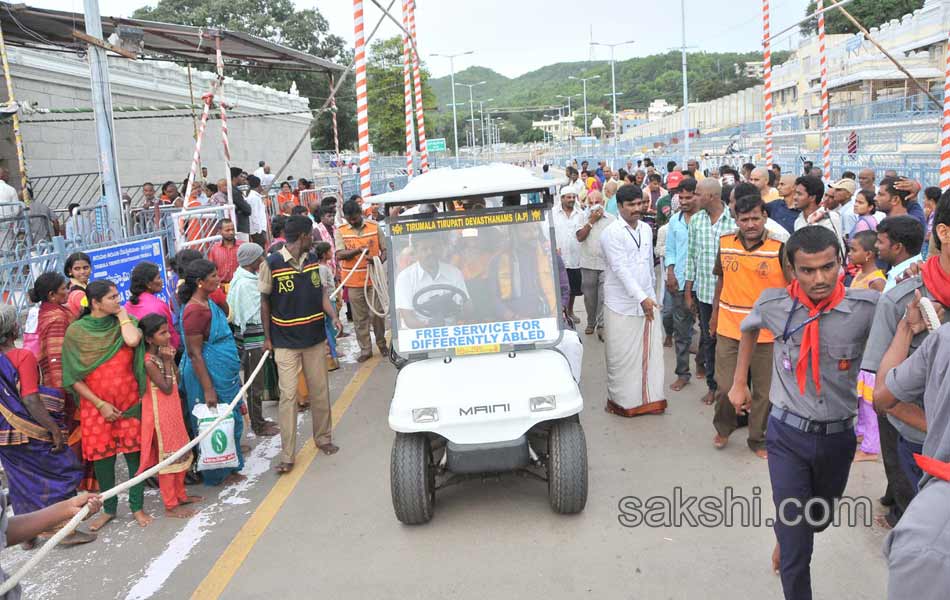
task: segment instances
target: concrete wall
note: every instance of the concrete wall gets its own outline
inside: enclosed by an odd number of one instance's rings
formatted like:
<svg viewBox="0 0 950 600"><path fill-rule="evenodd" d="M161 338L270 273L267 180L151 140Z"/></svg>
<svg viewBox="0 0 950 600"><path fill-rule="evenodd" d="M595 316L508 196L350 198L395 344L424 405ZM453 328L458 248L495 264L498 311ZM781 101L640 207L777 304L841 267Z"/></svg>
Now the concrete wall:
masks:
<svg viewBox="0 0 950 600"><path fill-rule="evenodd" d="M120 185L138 185L145 181L182 180L188 175L194 150L193 123L190 117L124 120L123 116L144 114L116 112L115 129ZM89 70L86 61L71 54L47 53L12 47L9 58L17 102L36 103L40 108L90 107ZM74 123L24 123L22 127L27 159L27 170L30 177L97 172L97 146L94 121ZM232 163L253 172L259 160L266 160L276 170L288 157L293 147L311 124L309 111L302 114L247 118L228 118ZM113 105L190 104L187 71L177 64L112 58L109 63ZM241 81L227 79L225 85L226 100L236 105L228 117L265 112L308 111L308 99ZM224 177L224 163L219 120L209 121L202 146L203 164L209 168L209 179ZM16 157L11 124L0 125L0 164L17 173ZM312 169L310 145L305 141L284 175L310 176ZM212 74L193 70L192 77L196 100L211 87ZM69 115L27 115L20 112L23 120L44 120L52 118L90 118L93 114Z"/></svg>

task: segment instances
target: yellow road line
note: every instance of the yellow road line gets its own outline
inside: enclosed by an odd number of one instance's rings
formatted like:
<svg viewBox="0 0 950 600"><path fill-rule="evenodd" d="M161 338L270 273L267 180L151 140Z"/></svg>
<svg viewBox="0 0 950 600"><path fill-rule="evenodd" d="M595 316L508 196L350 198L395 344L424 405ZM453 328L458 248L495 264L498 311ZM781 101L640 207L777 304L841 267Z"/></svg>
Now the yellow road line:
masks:
<svg viewBox="0 0 950 600"><path fill-rule="evenodd" d="M258 540L270 524L318 454L313 439L310 437L296 456L295 467L291 472L280 477L271 490L211 568L208 575L191 595L192 600L215 600L221 595ZM379 359L375 357L365 363L358 369L333 406L333 424L334 430L362 387L369 378Z"/></svg>

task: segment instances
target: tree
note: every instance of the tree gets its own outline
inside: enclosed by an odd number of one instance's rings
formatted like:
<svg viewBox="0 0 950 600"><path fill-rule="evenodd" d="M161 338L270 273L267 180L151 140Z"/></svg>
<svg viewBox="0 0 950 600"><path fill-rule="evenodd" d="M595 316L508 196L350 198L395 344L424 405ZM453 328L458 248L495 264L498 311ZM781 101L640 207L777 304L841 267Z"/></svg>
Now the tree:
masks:
<svg viewBox="0 0 950 600"><path fill-rule="evenodd" d="M925 0L855 0L847 6L848 12L867 29L879 26L893 19L902 17L922 7ZM854 34L859 33L858 29L837 9L826 12L825 23L826 34ZM806 21L801 25L800 29L803 36L817 34L818 19L815 17ZM806 8L806 16L814 13L817 9L817 4L815 0L811 0ZM825 7L829 6L836 0L826 0Z"/></svg>
<svg viewBox="0 0 950 600"><path fill-rule="evenodd" d="M569 80L568 76L583 77L600 75L599 79L587 81L589 106L610 107L610 102L605 95L612 91L609 61L552 64L514 78L508 78L482 67L470 67L456 74L457 81L486 81L486 85L479 87L482 97L494 97L494 107L519 108L538 108L537 113L513 112L500 113L514 128L513 136L518 140L525 139L531 129L531 120L541 119L544 112L553 106L565 106L566 99L557 97L582 93L581 82ZM680 52L667 52L659 54L616 62L617 102L619 111L633 107L644 111L653 99L663 98L675 104L680 104L682 85ZM688 66L690 102L699 102L712 100L761 83L759 79L745 77L741 69L736 73L735 65L743 66L746 62L761 61L761 52L745 52L711 53L695 52L688 55ZM442 107L451 102L451 79L447 76L432 80L432 85ZM774 51L772 57L773 65L782 64L790 54L786 51ZM572 97L572 110L581 112L581 97ZM515 115L528 116L527 120L517 119ZM451 127L450 110L446 124ZM576 122L583 128L583 118Z"/></svg>
<svg viewBox="0 0 950 600"><path fill-rule="evenodd" d="M342 64L349 64L351 56L347 51L343 39L329 32L329 24L317 9L296 10L292 0L160 0L155 7L145 6L132 13L134 18L193 26L208 29L226 29L251 34L266 40ZM287 92L295 81L300 94L308 98L312 109L320 108L331 90L328 77L322 73L235 67L228 65L226 75ZM342 86L336 96L341 147L350 146L356 139L355 116L355 91L351 80ZM332 130L330 112L314 114L312 133L318 147L332 148ZM207 64L196 67L212 71ZM200 95L204 90L196 90L196 95Z"/></svg>
<svg viewBox="0 0 950 600"><path fill-rule="evenodd" d="M403 46L401 37L397 36L389 39L375 41L371 44L367 61L367 85L370 138L375 152L390 153L405 153L405 118L404 107ZM436 105L435 97L428 85L429 73L423 68L420 75L423 88L423 107L431 107ZM416 109L413 104L413 116ZM426 112L427 118L432 112Z"/></svg>

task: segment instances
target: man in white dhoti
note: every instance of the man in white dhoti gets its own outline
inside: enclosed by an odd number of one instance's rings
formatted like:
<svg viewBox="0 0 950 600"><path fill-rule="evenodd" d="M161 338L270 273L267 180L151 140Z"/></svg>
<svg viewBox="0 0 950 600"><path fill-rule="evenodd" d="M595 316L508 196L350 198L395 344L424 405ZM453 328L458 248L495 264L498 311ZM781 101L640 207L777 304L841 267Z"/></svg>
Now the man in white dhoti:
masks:
<svg viewBox="0 0 950 600"><path fill-rule="evenodd" d="M664 395L663 335L656 298L652 234L650 226L639 219L648 206L638 186L627 185L619 188L616 196L619 218L604 230L600 239L606 263L604 290L604 315L608 394L606 410L617 415L630 417L646 414L663 414L667 405Z"/></svg>

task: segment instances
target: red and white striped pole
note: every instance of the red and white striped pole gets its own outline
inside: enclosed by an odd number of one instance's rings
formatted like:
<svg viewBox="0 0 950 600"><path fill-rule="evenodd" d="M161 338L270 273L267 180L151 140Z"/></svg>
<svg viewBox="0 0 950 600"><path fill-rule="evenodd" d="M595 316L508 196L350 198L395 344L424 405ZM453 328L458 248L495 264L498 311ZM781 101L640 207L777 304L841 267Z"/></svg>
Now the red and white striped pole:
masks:
<svg viewBox="0 0 950 600"><path fill-rule="evenodd" d="M420 153L420 170L424 173L428 171L429 167L426 133L425 128L420 61L418 54L418 43L415 22L415 0L408 0L409 8L409 32L414 44L411 48L413 63L413 71L415 95L416 120L418 132L418 138Z"/></svg>
<svg viewBox="0 0 950 600"><path fill-rule="evenodd" d="M941 154L939 184L942 190L950 189L950 42L948 42L946 57L945 80L943 106L943 118L941 136Z"/></svg>
<svg viewBox="0 0 950 600"><path fill-rule="evenodd" d="M821 109L821 134L823 153L823 176L826 182L831 182L831 160L830 156L831 150L829 104L828 77L825 36L824 0L817 0L818 20L819 53L820 71Z"/></svg>
<svg viewBox="0 0 950 600"><path fill-rule="evenodd" d="M338 215L342 215L341 206L342 208L343 188L342 169L339 145L337 111L338 111L334 95L331 94L330 101L330 109L332 120L332 124L334 147L336 159L336 164L338 183L337 205L338 211ZM330 90L335 89L334 77L331 73L330 78Z"/></svg>
<svg viewBox="0 0 950 600"><path fill-rule="evenodd" d="M371 185L367 97L366 59L363 0L353 0L354 14L355 52L354 56L357 111L358 141L360 180L360 195L365 199L372 195Z"/></svg>
<svg viewBox="0 0 950 600"><path fill-rule="evenodd" d="M225 164L228 203L233 205L232 194L232 180L230 172L231 164L231 156L229 146L227 115L223 93L224 79L224 65L221 50L221 38L218 34L215 39L216 45L216 63L218 78L220 95L219 102L219 107L221 118L221 131Z"/></svg>
<svg viewBox="0 0 950 600"><path fill-rule="evenodd" d="M404 103L406 146L406 169L408 178L413 178L414 153L413 94L411 72L411 57L410 42L408 34L404 32L402 36L403 46ZM402 0L402 13L403 27L405 31L409 31L408 0Z"/></svg>
<svg viewBox="0 0 950 600"><path fill-rule="evenodd" d="M762 0L763 18L763 74L764 84L763 88L764 98L765 142L765 159L767 168L771 168L773 161L773 141L772 118L773 114L772 93L772 80L770 41L770 11L769 0Z"/></svg>
<svg viewBox="0 0 950 600"><path fill-rule="evenodd" d="M184 205L187 209L187 201L191 195L195 178L200 161L202 141L217 86L217 80L212 85L212 90L202 96L202 101L204 105L198 130L195 142L195 148L184 199ZM231 177L229 172L228 177Z"/></svg>

